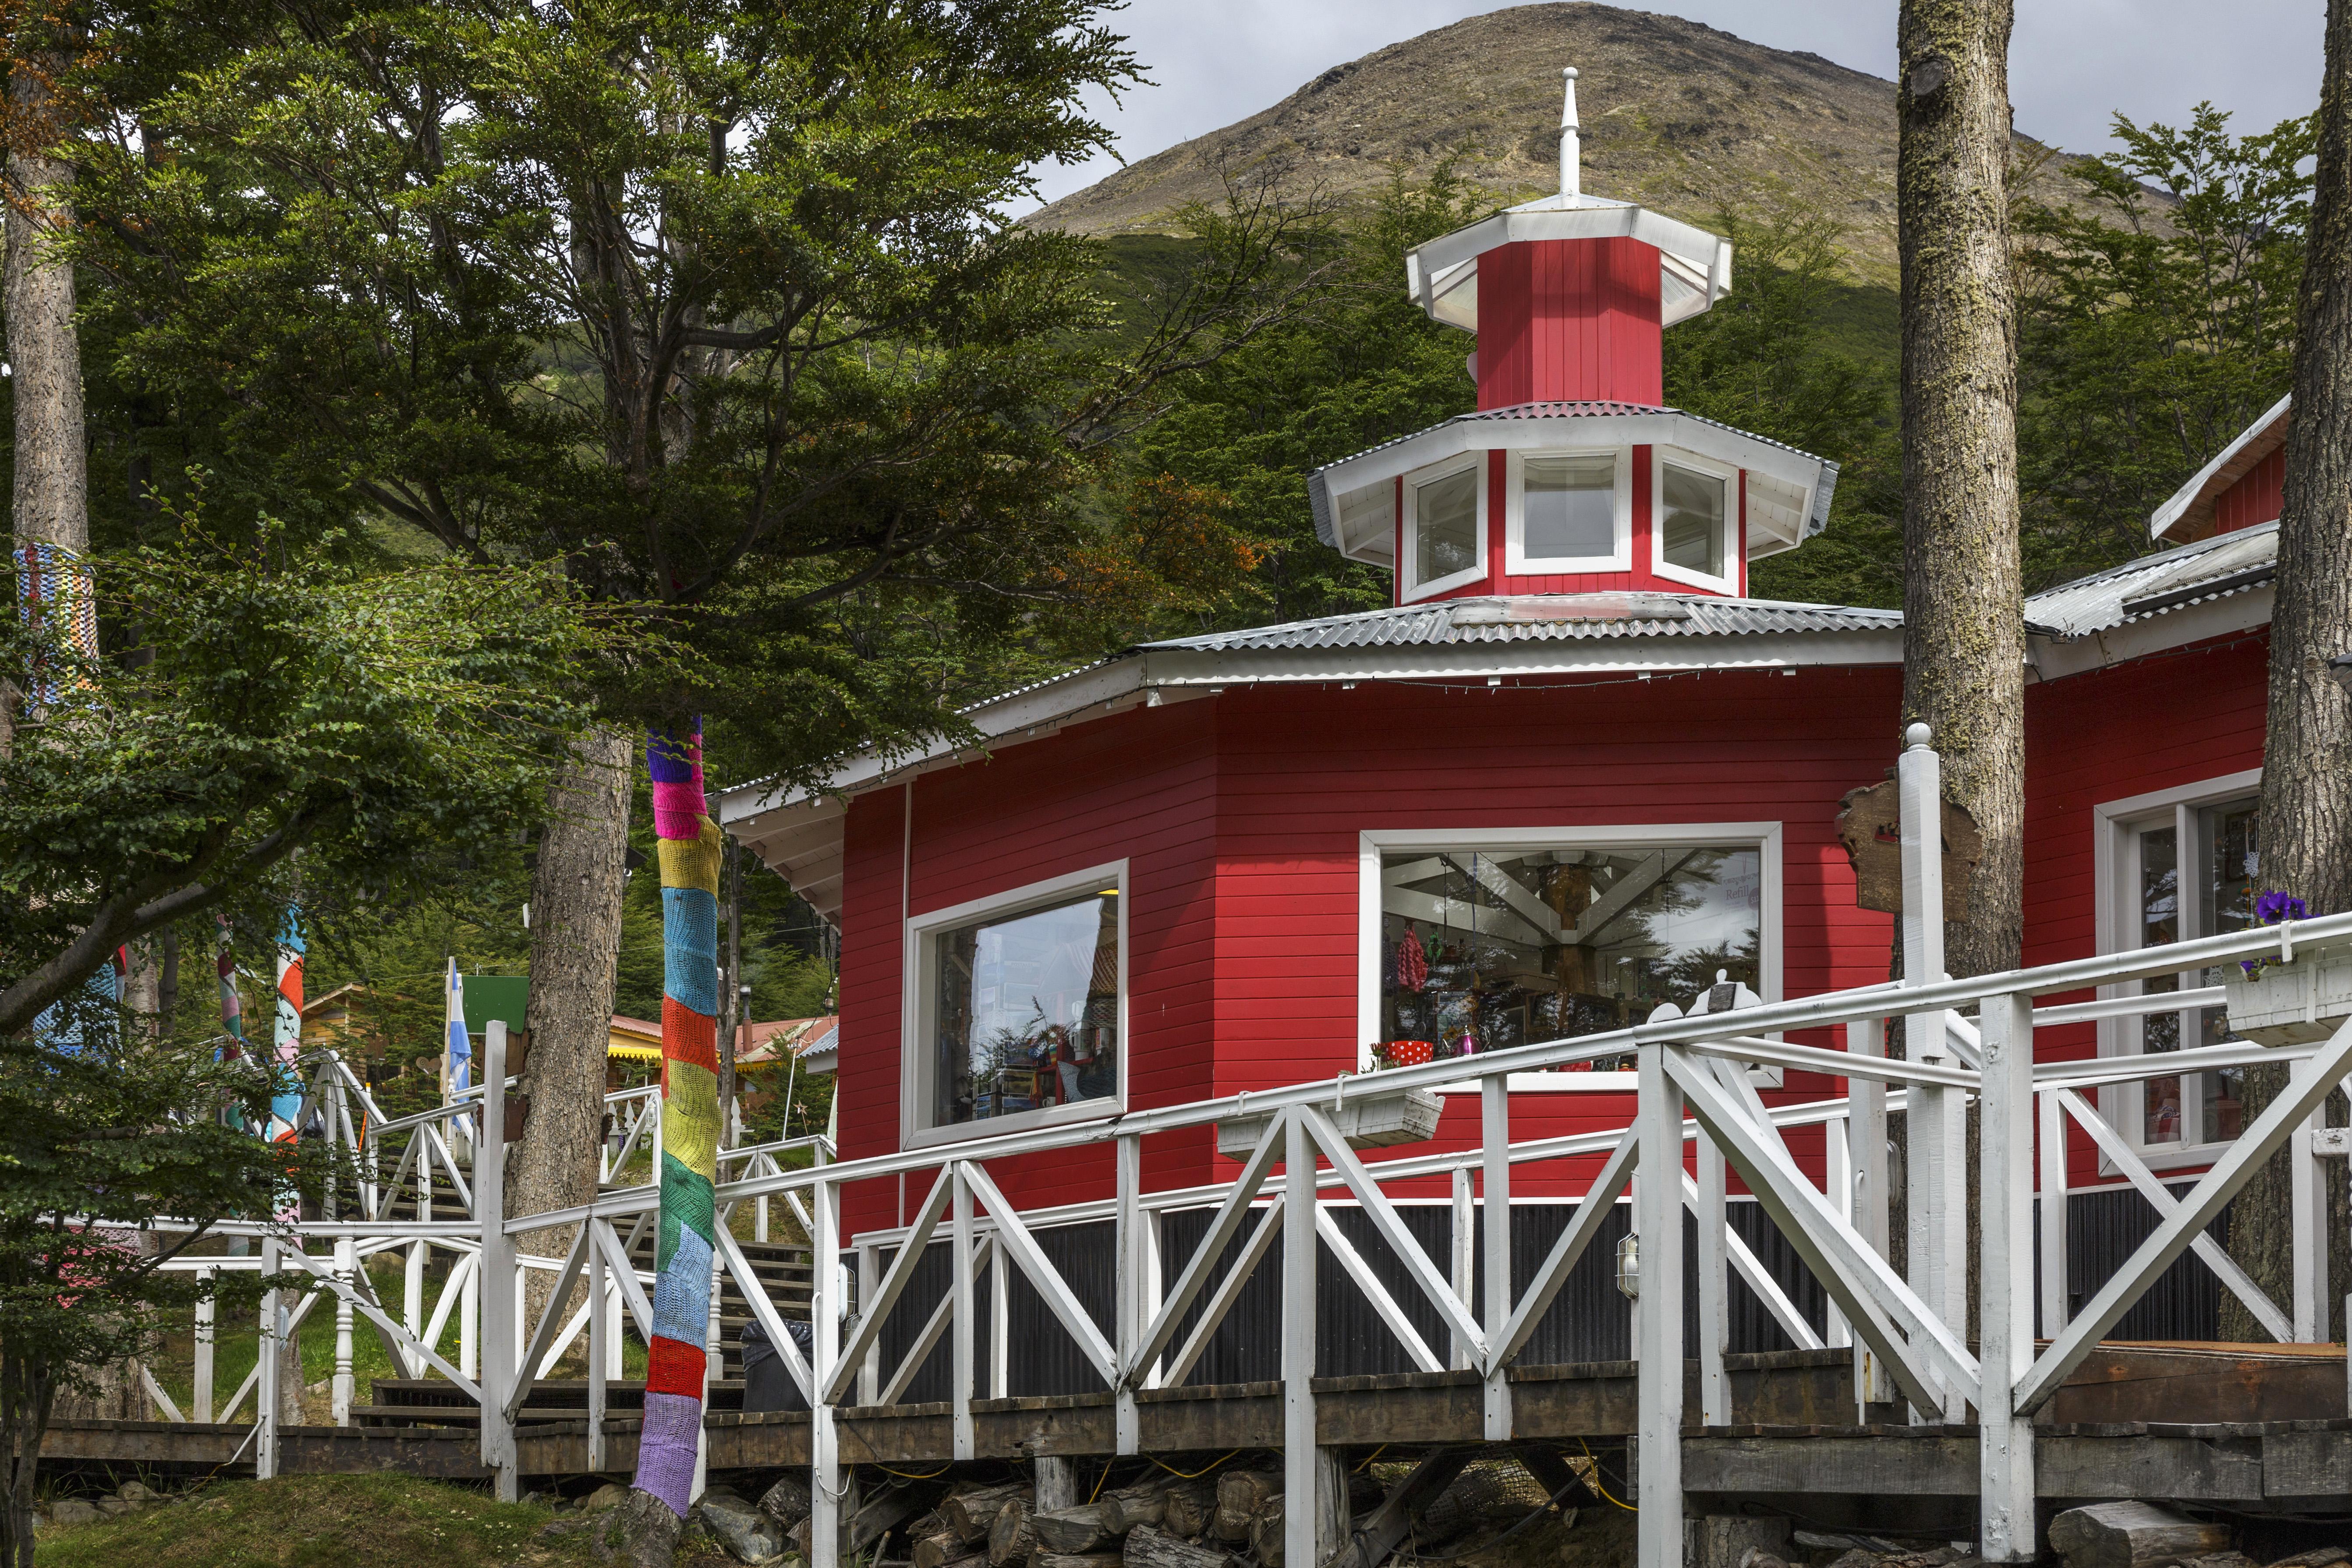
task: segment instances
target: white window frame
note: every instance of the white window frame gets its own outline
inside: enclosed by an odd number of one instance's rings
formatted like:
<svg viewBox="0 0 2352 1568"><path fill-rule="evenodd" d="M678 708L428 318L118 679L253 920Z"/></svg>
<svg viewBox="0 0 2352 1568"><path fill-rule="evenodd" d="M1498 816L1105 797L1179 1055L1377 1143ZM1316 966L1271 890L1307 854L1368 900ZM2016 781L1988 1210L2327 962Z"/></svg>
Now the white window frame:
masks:
<svg viewBox="0 0 2352 1568"><path fill-rule="evenodd" d="M2176 831L2177 853L2182 870L2180 936L2188 938L2201 914L2201 900L2189 898L2188 875L2193 866L2201 878L2205 847L2199 841L2197 816L2201 808L2259 794L2263 770L2256 768L2094 805L2095 951L2103 955L2137 947L2123 941L2125 920L2140 918L2137 833L2169 822ZM2183 1088L2181 1142L2152 1145L2144 1142L2144 1084L2137 1081L2102 1087L2098 1109L2152 1170L2210 1165L2231 1142L2191 1142L2187 1130L2202 1125L2202 1106ZM2099 1056L2139 1055L2139 1018L2102 1019L2097 1025ZM2137 994L2137 981L2100 986L2102 999ZM2198 1009L2182 1009L2183 1043L2191 1043L2187 1026ZM2182 973L2182 989L2203 984L2192 970ZM2118 1173L2104 1154L2099 1163L2102 1173Z"/></svg>
<svg viewBox="0 0 2352 1568"><path fill-rule="evenodd" d="M1381 986L1381 858L1392 852L1540 848L1613 850L1667 847L1756 847L1759 852L1759 997L1768 1004L1782 1000L1782 823L1766 822L1482 828L1370 829L1360 832L1358 1071L1371 1069L1370 1044L1380 1030ZM1541 1093L1635 1092L1640 1074L1629 1071L1512 1073L1507 1078L1509 1091ZM1761 1087L1780 1087L1782 1076L1779 1068L1750 1068L1748 1076ZM1475 1079L1438 1089L1444 1094L1478 1092Z"/></svg>
<svg viewBox="0 0 2352 1568"><path fill-rule="evenodd" d="M1741 496L1738 468L1680 449L1654 447L1650 501L1653 574L1666 580L1734 595L1738 592ZM1727 572L1720 578L1669 563L1664 557L1664 482L1665 468L1670 465L1723 480L1725 490L1723 558Z"/></svg>
<svg viewBox="0 0 2352 1568"><path fill-rule="evenodd" d="M1130 1055L1128 1024L1129 991L1129 860L1122 858L910 917L906 923L902 959L901 1070L901 1150L992 1139L1065 1123L1109 1119L1124 1113L1129 1090ZM1118 960L1117 1088L1110 1096L970 1122L930 1127L925 1121L933 1101L935 1059L929 1047L937 1015L937 990L930 983L938 937L944 930L1068 900L1072 894L1100 891L1108 884L1118 889Z"/></svg>
<svg viewBox="0 0 2352 1568"><path fill-rule="evenodd" d="M1599 448L1546 448L1525 451L1514 449L1507 454L1505 521L1506 572L1512 574L1541 574L1631 571L1632 560L1632 500L1634 450L1628 445ZM1606 455L1614 458L1614 547L1608 555L1536 558L1526 553L1525 486L1524 465L1527 458L1597 458Z"/></svg>
<svg viewBox="0 0 2352 1568"><path fill-rule="evenodd" d="M1472 450L1403 477L1400 576L1400 601L1409 603L1483 580L1489 575L1489 467L1486 449ZM1426 583L1417 581L1418 548L1417 489L1470 468L1475 468L1475 481L1474 566Z"/></svg>

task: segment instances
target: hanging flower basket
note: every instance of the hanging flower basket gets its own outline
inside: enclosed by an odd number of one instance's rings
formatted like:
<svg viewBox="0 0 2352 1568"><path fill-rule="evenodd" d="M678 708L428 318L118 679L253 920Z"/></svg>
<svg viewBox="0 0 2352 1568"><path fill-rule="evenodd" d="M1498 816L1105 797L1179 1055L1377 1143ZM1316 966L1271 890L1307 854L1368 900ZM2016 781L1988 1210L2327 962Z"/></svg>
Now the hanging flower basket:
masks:
<svg viewBox="0 0 2352 1568"><path fill-rule="evenodd" d="M1360 1149L1389 1146L1428 1139L1435 1133L1444 1103L1436 1093L1425 1089L1386 1089L1366 1086L1362 1077L1350 1079L1334 1122L1351 1147ZM1275 1119L1271 1112L1223 1119L1217 1122L1218 1152L1232 1158L1245 1158L1255 1150Z"/></svg>
<svg viewBox="0 0 2352 1568"><path fill-rule="evenodd" d="M2273 1047L2326 1041L2352 1014L2352 956L2327 952L2264 965L2251 975L2235 964L2223 973L2231 1032L2245 1039Z"/></svg>

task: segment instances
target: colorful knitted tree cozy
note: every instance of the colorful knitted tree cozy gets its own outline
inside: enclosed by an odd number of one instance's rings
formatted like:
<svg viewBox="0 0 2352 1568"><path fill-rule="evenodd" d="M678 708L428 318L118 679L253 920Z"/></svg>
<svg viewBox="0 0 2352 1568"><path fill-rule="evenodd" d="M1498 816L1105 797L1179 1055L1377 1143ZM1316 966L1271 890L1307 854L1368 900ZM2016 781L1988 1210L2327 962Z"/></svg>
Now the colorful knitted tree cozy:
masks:
<svg viewBox="0 0 2352 1568"><path fill-rule="evenodd" d="M716 1045L718 886L722 840L705 802L699 721L687 737L654 731L647 750L664 908L663 1095L658 1244L654 1306L655 1323L635 1485L683 1517L688 1508L700 1434L714 1245L714 1190L719 1116Z"/></svg>

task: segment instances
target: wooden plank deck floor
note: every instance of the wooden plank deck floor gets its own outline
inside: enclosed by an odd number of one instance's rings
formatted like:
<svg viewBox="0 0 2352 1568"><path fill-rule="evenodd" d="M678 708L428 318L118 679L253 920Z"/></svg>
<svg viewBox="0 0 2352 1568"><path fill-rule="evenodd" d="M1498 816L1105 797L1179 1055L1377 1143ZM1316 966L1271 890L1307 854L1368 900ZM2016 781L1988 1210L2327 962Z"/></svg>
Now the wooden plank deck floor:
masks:
<svg viewBox="0 0 2352 1568"><path fill-rule="evenodd" d="M2352 1419L2347 1419L2343 1347L2107 1343L2071 1379L2037 1422L2041 1493L2055 1500L2159 1496L2249 1505L2352 1510ZM1696 1493L1973 1496L1979 1485L1974 1426L1853 1425L1851 1352L1840 1350L1728 1357L1738 1426L1685 1428L1685 1489ZM1317 1379L1318 1439L1326 1445L1411 1451L1483 1441L1482 1394L1476 1374L1466 1372ZM1629 1361L1516 1368L1511 1373L1516 1438L1619 1448L1634 1427L1636 1364ZM289 1427L281 1442L286 1472L397 1470L453 1479L481 1478L472 1410L448 1410L449 1425ZM1157 1390L1139 1395L1143 1452L1170 1455L1281 1446L1281 1385L1269 1382ZM978 1458L1105 1457L1114 1453L1114 1406L1108 1393L973 1402ZM44 1459L210 1468L226 1464L252 1427L169 1423L60 1422L51 1427ZM952 1457L951 1407L937 1404L844 1408L836 1415L843 1462L932 1467ZM808 1415L713 1410L705 1416L712 1470L773 1470L808 1463ZM584 1404L584 1385L552 1384L537 1390L516 1438L523 1472L537 1477L584 1472L586 1421L561 1408L570 1390ZM640 1420L633 1412L607 1415L605 1474L626 1476L634 1468ZM421 1423L437 1419L425 1385L400 1385L394 1404L371 1407L376 1420L409 1409Z"/></svg>

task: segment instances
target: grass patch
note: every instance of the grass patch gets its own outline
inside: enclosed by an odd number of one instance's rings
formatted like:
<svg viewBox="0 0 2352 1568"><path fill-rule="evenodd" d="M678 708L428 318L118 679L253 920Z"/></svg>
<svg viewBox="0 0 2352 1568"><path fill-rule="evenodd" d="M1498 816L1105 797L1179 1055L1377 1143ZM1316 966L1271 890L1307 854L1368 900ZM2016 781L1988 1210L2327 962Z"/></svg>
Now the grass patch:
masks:
<svg viewBox="0 0 2352 1568"><path fill-rule="evenodd" d="M587 1543L577 1536L545 1542L538 1533L556 1514L543 1506L498 1503L484 1492L405 1476L294 1476L266 1482L218 1482L184 1502L157 1505L142 1512L94 1524L43 1530L37 1549L44 1568L545 1568L590 1561Z"/></svg>

